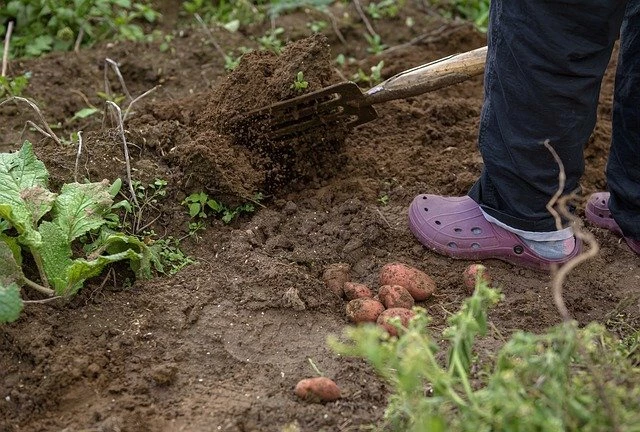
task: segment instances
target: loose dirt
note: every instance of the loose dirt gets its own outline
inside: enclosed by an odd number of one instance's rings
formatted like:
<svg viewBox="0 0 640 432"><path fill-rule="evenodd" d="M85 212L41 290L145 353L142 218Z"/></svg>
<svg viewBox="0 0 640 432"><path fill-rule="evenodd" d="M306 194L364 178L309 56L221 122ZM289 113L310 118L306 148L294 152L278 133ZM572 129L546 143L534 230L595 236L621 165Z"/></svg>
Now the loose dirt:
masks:
<svg viewBox="0 0 640 432"><path fill-rule="evenodd" d="M475 144L482 97L481 77L423 96L379 105L379 119L347 134L330 130L315 143L297 142L286 148L243 142L225 128L236 113L290 97L293 77L301 69L312 90L340 80L331 61L338 53L367 59L339 71L346 76L384 60L384 77L432 60L485 45L485 36L465 25L443 23L410 2L398 19L373 22L383 41L395 49L367 58L364 28L351 9L333 11L336 17L351 13L341 29L348 43L344 46L333 32L287 46L281 57L260 53L249 55L233 75L224 72L224 63L203 32L193 28L180 33L166 53L155 44L114 43L85 50L11 62L10 73L33 72L26 95L37 101L49 123L58 124L60 137L83 129L84 147L76 174L76 146L51 142L24 125L35 116L23 105L0 106L2 151L18 148L24 138L30 138L51 172L54 187L77 177L93 180L127 178L121 140L110 114L79 120L68 120L88 103L104 107L96 92L104 90L105 58L117 60L129 91L134 97L160 84L157 90L135 105L126 126L134 178L147 184L157 178L168 180L168 195L144 216L157 235L179 238L187 234L189 218L180 202L190 193L203 190L212 196L243 202L257 192L266 193L262 208L227 225L212 219L198 238L186 237L181 247L198 262L175 274L132 283L122 268L89 283L78 296L63 302L28 305L18 322L0 327L0 431L98 430L103 431L279 431L288 426L303 431L347 431L381 421L389 389L363 361L335 356L325 344L328 334L339 334L346 325L345 303L324 287L321 274L330 263L350 263L353 280L377 288L377 273L386 262L401 261L426 271L437 282L437 294L421 304L432 314L434 335L443 329L447 317L467 295L461 276L466 264L427 252L409 233L406 215L408 205L418 192L464 195L480 173L482 161ZM571 314L582 324L596 319L620 334L626 325L640 326L638 303L625 303L640 286L639 260L619 238L605 231L589 227L601 244L601 255L570 274L563 292ZM517 329L539 331L559 322L546 275L493 260L485 263L506 297L489 315L496 330L478 345L481 358L489 358L504 338ZM581 185L585 195L605 187L604 169L609 145L614 60L603 84L597 127L586 149L587 170ZM292 393L298 379L315 376L308 359L342 388L342 399L324 404L302 402ZM269 24L233 34L214 29L217 41L227 49L253 45ZM309 34L304 23L311 17L301 12L278 20L296 40ZM110 71L106 71L114 91L122 91ZM403 25L409 15L415 20L412 28Z"/></svg>

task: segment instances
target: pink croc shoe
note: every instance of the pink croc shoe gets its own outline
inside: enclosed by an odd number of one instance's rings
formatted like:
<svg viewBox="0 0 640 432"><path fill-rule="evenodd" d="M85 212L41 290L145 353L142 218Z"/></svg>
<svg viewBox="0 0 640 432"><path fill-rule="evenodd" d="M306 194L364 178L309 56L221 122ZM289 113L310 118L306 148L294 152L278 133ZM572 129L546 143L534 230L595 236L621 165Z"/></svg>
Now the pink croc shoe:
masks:
<svg viewBox="0 0 640 432"><path fill-rule="evenodd" d="M536 254L515 234L487 221L483 215L478 204L469 197L446 197L425 194L415 197L409 209L409 226L415 237L425 246L441 254L458 259L474 260L499 259L512 264L540 270L549 270L553 264L562 265L580 253L582 249L582 243L578 240L571 254L561 259L547 259Z"/></svg>
<svg viewBox="0 0 640 432"><path fill-rule="evenodd" d="M608 204L610 193L608 192L598 192L591 195L588 200L585 210L585 214L588 221L594 225L611 231L623 237L626 241L631 250L640 255L640 240L635 240L624 236L619 226L609 211Z"/></svg>

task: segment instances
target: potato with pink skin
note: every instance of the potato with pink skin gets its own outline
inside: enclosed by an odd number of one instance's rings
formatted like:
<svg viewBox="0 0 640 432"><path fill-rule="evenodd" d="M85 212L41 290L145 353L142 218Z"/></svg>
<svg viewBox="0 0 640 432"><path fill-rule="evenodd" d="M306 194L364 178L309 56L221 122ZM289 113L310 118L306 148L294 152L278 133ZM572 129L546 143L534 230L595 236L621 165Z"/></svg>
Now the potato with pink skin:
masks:
<svg viewBox="0 0 640 432"><path fill-rule="evenodd" d="M482 273L481 274L481 280L487 284L487 286L491 286L492 282L492 279L487 270L485 266L481 264L472 264L467 267L463 273L463 281L466 288L469 293L473 293L475 291L475 287L478 274Z"/></svg>
<svg viewBox="0 0 640 432"><path fill-rule="evenodd" d="M341 391L334 381L325 377L314 377L300 380L297 384L294 391L297 396L307 401L314 402L328 402L338 400L341 396Z"/></svg>
<svg viewBox="0 0 640 432"><path fill-rule="evenodd" d="M391 308L386 310L380 314L377 320L377 324L387 331L391 336L398 336L398 329L388 321L394 317L398 317L402 326L407 327L410 321L416 314L411 310L403 308Z"/></svg>
<svg viewBox="0 0 640 432"><path fill-rule="evenodd" d="M352 322L356 323L375 322L380 314L385 310L384 305L380 302L370 298L359 298L350 301L346 307L346 314L348 319Z"/></svg>
<svg viewBox="0 0 640 432"><path fill-rule="evenodd" d="M403 287L399 285L384 285L380 287L378 295L382 303L387 309L394 308L400 308L411 309L415 303L414 299L408 291Z"/></svg>
<svg viewBox="0 0 640 432"><path fill-rule="evenodd" d="M354 282L346 282L343 287L344 292L345 296L348 300L352 300L358 298L372 298L373 294L371 290L366 285Z"/></svg>
<svg viewBox="0 0 640 432"><path fill-rule="evenodd" d="M328 266L323 273L323 280L327 288L341 299L344 295L344 284L352 279L350 274L351 267L348 263L335 263Z"/></svg>
<svg viewBox="0 0 640 432"><path fill-rule="evenodd" d="M379 279L381 285L399 285L405 288L416 301L421 301L425 300L433 294L436 289L436 285L433 279L425 273L415 268L402 263L391 263L386 265L381 269Z"/></svg>

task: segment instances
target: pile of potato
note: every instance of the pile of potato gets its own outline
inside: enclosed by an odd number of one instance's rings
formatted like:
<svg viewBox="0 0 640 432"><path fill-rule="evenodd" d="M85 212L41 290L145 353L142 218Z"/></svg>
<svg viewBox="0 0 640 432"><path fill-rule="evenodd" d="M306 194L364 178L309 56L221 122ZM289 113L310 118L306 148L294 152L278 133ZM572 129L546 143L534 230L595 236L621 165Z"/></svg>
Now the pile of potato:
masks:
<svg viewBox="0 0 640 432"><path fill-rule="evenodd" d="M390 335L397 336L397 329L388 323L390 317L399 317L402 325L406 326L413 315L412 309L416 301L423 301L430 297L436 290L436 285L433 279L425 273L415 268L402 263L394 263L386 264L381 270L379 276L379 287L376 295L367 285L351 281L350 266L344 263L328 265L323 274L323 279L327 288L339 297L347 299L346 313L349 320L354 323L362 323L369 322L376 323L385 329Z"/></svg>

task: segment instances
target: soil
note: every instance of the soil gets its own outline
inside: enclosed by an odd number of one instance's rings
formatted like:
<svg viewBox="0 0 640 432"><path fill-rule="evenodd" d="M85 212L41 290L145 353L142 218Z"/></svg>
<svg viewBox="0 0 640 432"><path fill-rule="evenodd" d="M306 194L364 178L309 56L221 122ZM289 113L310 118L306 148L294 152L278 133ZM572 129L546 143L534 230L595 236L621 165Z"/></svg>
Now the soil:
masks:
<svg viewBox="0 0 640 432"><path fill-rule="evenodd" d="M56 53L37 59L11 61L9 74L33 73L26 95L36 101L48 123L58 126L59 145L24 124L39 119L22 103L2 105L0 151L14 150L28 137L51 172L52 187L77 179L128 178L121 139L111 114L70 121L74 113L90 104L102 109L106 75L113 92L126 93L104 59L115 59L132 97L161 86L134 105L125 126L133 178L146 184L160 178L168 181L167 195L144 214L142 222L160 236L185 237L180 246L197 262L174 274L130 282L131 274L119 267L89 283L77 296L63 301L28 304L19 321L0 327L0 431L207 431L354 430L381 422L389 389L364 361L337 356L326 345L327 335L339 335L347 324L345 302L326 288L321 278L325 267L340 262L349 263L353 280L377 288L377 273L385 263L399 261L426 271L437 283L437 294L421 304L432 314L434 335L444 328L446 318L468 295L461 276L468 262L452 260L427 251L410 235L406 216L409 203L420 192L463 196L481 172L482 160L475 143L482 98L482 77L426 95L379 105L378 119L346 134L340 127L310 136L315 139L282 144L266 140L254 143L227 128L237 114L293 96L290 84L300 69L313 91L384 60L384 77L443 56L484 46L486 37L466 24L443 22L412 1L397 18L372 23L384 42L394 48L376 56L367 55L363 27L356 12L338 2L334 9L345 45L329 27L323 37L310 37L306 22L319 17L312 11L300 11L275 20L293 42L280 57L264 53L248 54L235 72L228 75L208 33L182 25L168 51L161 51L158 43L108 43L74 53ZM640 285L640 261L617 236L588 226L601 244L600 254L568 275L563 292L571 315L581 323L601 321L617 334L640 325L640 311L633 297ZM506 298L490 314L493 330L476 348L487 362L506 336L519 329L538 332L561 321L550 292L550 276L497 261L485 262ZM584 196L606 187L604 172L609 144L615 55L602 87L598 123L585 151L587 169L581 184ZM213 197L241 204L261 192L266 196L255 211L227 224L211 217L198 237L187 237L189 218L180 202L188 195L203 190ZM292 392L298 380L316 375L308 359L341 387L342 399L324 404L301 401ZM212 28L212 36L227 50L256 46L255 38L268 29L269 23L234 33ZM157 2L165 17L163 28L172 29L180 24L174 1ZM76 145L67 143L71 132L83 130L83 149L76 173ZM339 52L361 60L336 72L331 61ZM37 294L25 291L25 298L38 299ZM416 24L404 25L410 15Z"/></svg>

